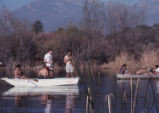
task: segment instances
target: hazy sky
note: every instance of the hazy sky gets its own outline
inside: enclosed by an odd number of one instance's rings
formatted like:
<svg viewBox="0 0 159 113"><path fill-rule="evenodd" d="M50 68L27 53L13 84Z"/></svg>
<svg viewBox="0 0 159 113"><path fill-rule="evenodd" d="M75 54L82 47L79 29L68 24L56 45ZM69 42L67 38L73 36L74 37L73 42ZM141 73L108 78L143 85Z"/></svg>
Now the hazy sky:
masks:
<svg viewBox="0 0 159 113"><path fill-rule="evenodd" d="M13 10L20 7L33 1L34 0L0 0L0 7L4 6L5 5L8 9Z"/></svg>
<svg viewBox="0 0 159 113"><path fill-rule="evenodd" d="M20 7L33 1L35 0L0 0L0 7L1 7L5 5L9 10L13 10ZM118 1L119 2L120 1L127 4L133 4L137 2L138 1L140 0L100 0L104 2L113 1Z"/></svg>

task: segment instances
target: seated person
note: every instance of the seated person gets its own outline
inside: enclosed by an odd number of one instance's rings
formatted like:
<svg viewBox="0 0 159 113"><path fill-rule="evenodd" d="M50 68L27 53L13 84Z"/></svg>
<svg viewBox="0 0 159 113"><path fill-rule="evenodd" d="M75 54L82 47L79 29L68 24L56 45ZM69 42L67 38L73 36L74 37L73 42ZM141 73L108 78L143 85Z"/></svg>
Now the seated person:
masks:
<svg viewBox="0 0 159 113"><path fill-rule="evenodd" d="M21 69L21 65L19 64L17 65L16 66L16 67L14 71L14 76L15 78L24 79L29 78L25 76L24 75L24 74Z"/></svg>
<svg viewBox="0 0 159 113"><path fill-rule="evenodd" d="M140 75L145 74L154 74L155 72L153 68L148 68L147 70L145 69L141 69L136 72L136 74Z"/></svg>
<svg viewBox="0 0 159 113"><path fill-rule="evenodd" d="M159 72L159 65L155 65L155 69L153 73L154 74L158 74Z"/></svg>
<svg viewBox="0 0 159 113"><path fill-rule="evenodd" d="M120 69L120 74L128 74L127 65L125 64L124 63Z"/></svg>
<svg viewBox="0 0 159 113"><path fill-rule="evenodd" d="M46 66L44 65L43 65L41 70L39 71L38 78L40 79L49 78L48 74L48 70Z"/></svg>
<svg viewBox="0 0 159 113"><path fill-rule="evenodd" d="M154 72L154 68L150 68L148 69L149 73L149 74L153 74Z"/></svg>
<svg viewBox="0 0 159 113"><path fill-rule="evenodd" d="M136 74L139 75L146 74L150 72L151 71L153 70L148 69L150 70L148 70L141 69L137 71Z"/></svg>

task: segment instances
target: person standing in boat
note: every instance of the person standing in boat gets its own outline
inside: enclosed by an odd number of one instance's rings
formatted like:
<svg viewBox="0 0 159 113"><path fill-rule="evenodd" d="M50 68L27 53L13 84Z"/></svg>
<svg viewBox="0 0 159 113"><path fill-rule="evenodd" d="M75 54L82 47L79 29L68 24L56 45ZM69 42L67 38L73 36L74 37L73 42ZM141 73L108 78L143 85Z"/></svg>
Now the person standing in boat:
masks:
<svg viewBox="0 0 159 113"><path fill-rule="evenodd" d="M53 50L50 48L49 48L47 53L45 54L44 58L44 62L46 65L47 70L48 69L49 76L52 77L53 77L53 57L52 53L53 55Z"/></svg>
<svg viewBox="0 0 159 113"><path fill-rule="evenodd" d="M66 65L66 76L68 79L69 76L74 77L73 73L74 71L71 58L72 54L72 52L73 51L69 50L67 52L67 56L66 54L64 58L64 62Z"/></svg>
<svg viewBox="0 0 159 113"><path fill-rule="evenodd" d="M17 65L16 66L14 72L14 76L15 78L24 79L29 78L25 76L24 75L24 74L22 70L21 69L21 65L19 64Z"/></svg>
<svg viewBox="0 0 159 113"><path fill-rule="evenodd" d="M128 74L127 65L125 64L124 63L120 69L120 74Z"/></svg>

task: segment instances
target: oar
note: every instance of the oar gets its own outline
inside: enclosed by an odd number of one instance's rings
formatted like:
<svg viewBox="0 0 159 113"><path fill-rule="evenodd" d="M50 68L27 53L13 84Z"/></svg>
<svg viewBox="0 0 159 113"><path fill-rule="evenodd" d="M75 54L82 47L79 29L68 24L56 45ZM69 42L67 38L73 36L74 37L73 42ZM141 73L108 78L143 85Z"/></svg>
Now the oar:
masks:
<svg viewBox="0 0 159 113"><path fill-rule="evenodd" d="M31 79L27 77L23 78L26 79L28 79L29 81L29 79L34 81L37 82L39 81L36 79ZM24 72L23 74L25 74Z"/></svg>
<svg viewBox="0 0 159 113"><path fill-rule="evenodd" d="M77 76L79 76L81 81L84 86L85 91L87 95L89 98L88 97L90 104L91 102L92 113L94 113L94 105L92 99L92 97L90 91L88 91L88 88L87 88L83 78L81 75L80 71L77 66L76 63L72 57L70 57L70 59L74 68L75 72L76 72Z"/></svg>
<svg viewBox="0 0 159 113"><path fill-rule="evenodd" d="M84 86L84 88L86 91L87 94L88 92L88 90L84 81L83 77L81 75L80 71L79 71L77 66L73 58L71 56L70 59L74 68L75 72L77 75L78 77L79 75L80 79Z"/></svg>
<svg viewBox="0 0 159 113"><path fill-rule="evenodd" d="M36 82L38 82L38 79L30 79Z"/></svg>
<svg viewBox="0 0 159 113"><path fill-rule="evenodd" d="M30 81L34 86L39 87L32 81L38 82L38 80L34 79L28 79L28 81Z"/></svg>

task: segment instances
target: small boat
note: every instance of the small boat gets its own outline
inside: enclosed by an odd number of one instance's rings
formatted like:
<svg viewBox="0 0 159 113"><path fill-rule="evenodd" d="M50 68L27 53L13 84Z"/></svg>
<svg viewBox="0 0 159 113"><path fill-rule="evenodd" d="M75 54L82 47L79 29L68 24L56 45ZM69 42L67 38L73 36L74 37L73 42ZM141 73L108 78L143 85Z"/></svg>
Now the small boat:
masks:
<svg viewBox="0 0 159 113"><path fill-rule="evenodd" d="M117 79L139 79L137 78L144 79L159 79L159 74L150 74L152 75L148 74L136 75L138 74L134 75L136 74L132 75L134 74L117 74L116 77L117 75Z"/></svg>
<svg viewBox="0 0 159 113"><path fill-rule="evenodd" d="M79 77L74 77L76 78L61 78L45 79L26 79L10 78L2 78L0 79L10 84L11 85L15 86L16 87L47 87L56 86L71 85L77 85L79 81Z"/></svg>
<svg viewBox="0 0 159 113"><path fill-rule="evenodd" d="M32 95L43 94L58 95L78 95L79 93L79 87L76 85L72 85L74 86L61 86L45 87L35 87L37 88L33 87L14 87L2 93L3 96L10 96L21 95L25 96L26 95Z"/></svg>

